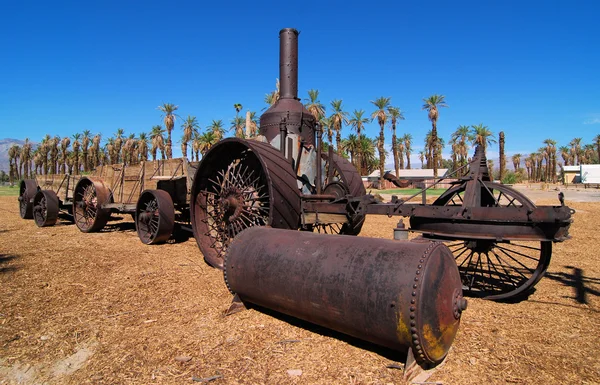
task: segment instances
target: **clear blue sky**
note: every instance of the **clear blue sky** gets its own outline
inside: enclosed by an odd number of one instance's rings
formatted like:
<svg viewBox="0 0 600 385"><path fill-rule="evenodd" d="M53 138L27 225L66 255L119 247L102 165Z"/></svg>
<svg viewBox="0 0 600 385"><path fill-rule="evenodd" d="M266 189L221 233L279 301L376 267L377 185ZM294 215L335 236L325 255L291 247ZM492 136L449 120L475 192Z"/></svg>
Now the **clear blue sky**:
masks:
<svg viewBox="0 0 600 385"><path fill-rule="evenodd" d="M214 118L229 122L235 115L233 103L242 103L245 111L264 109L264 95L273 89L278 73L278 31L285 26L300 29L300 97L305 98L308 88L320 89L320 101L327 105L332 99L341 98L346 111L357 109L374 110L369 102L379 96L392 96L392 104L402 108L407 119L399 124L399 133L410 132L419 148L430 125L425 111L421 111L422 99L434 93L444 94L450 107L441 111L437 129L446 140L458 125L484 123L497 135L502 129L506 134L507 153L536 151L549 136L563 146L576 136L588 144L600 131L600 33L598 27L599 1L463 1L295 2L245 2L107 1L89 2L5 1L2 5L0 79L0 136L38 141L47 133L65 136L88 129L94 133L101 132L105 138L124 128L126 134L143 132L162 121L156 107L166 101L179 105L179 115L196 115L203 130ZM174 135L174 155L180 154L178 142L182 132L178 121ZM368 125L367 134L374 136L379 127L374 123Z"/></svg>

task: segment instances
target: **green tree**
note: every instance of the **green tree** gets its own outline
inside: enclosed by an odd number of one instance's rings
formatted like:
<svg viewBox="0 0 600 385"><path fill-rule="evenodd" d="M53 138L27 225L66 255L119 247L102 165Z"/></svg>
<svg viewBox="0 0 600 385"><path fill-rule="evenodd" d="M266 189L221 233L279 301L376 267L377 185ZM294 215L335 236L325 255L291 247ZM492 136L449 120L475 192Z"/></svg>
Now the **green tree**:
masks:
<svg viewBox="0 0 600 385"><path fill-rule="evenodd" d="M336 134L336 146L337 152L340 156L342 154L341 143L341 132L344 124L348 124L348 113L343 110L342 101L341 99L336 99L331 102L331 106L333 110L332 114L330 117L331 123Z"/></svg>
<svg viewBox="0 0 600 385"><path fill-rule="evenodd" d="M163 113L163 120L167 133L166 153L167 159L172 159L172 133L177 115L176 116L175 112L179 107L171 103L165 103L157 108Z"/></svg>
<svg viewBox="0 0 600 385"><path fill-rule="evenodd" d="M383 180L383 176L385 172L385 153L386 153L384 145L385 143L384 138L384 128L389 116L387 112L388 107L390 107L391 97L380 97L375 100L370 102L375 105L376 109L371 115L372 120L377 119L380 127L380 133L377 144L379 155L380 184L380 186L384 186Z"/></svg>
<svg viewBox="0 0 600 385"><path fill-rule="evenodd" d="M488 126L485 126L481 123L477 125L472 125L471 138L473 145L481 145L485 153L488 144L496 143L493 133L488 129Z"/></svg>
<svg viewBox="0 0 600 385"><path fill-rule="evenodd" d="M439 108L444 107L449 107L446 103L444 95L439 95L435 94L423 99L424 105L422 106L422 110L428 110L428 117L432 124L431 139L433 154L432 158L433 166L434 177L437 178L438 174L438 158L439 154L437 152L438 135L437 132L437 123L439 116Z"/></svg>
<svg viewBox="0 0 600 385"><path fill-rule="evenodd" d="M183 130L182 143L181 142L183 155L187 159L187 150L188 144L191 140L194 134L197 133L200 128L199 124L195 116L188 115L183 124L182 127Z"/></svg>
<svg viewBox="0 0 600 385"><path fill-rule="evenodd" d="M398 107L388 106L388 115L390 119L391 124L392 136L392 150L394 161L395 173L396 177L399 177L399 160L396 130L397 121L405 119L402 111Z"/></svg>

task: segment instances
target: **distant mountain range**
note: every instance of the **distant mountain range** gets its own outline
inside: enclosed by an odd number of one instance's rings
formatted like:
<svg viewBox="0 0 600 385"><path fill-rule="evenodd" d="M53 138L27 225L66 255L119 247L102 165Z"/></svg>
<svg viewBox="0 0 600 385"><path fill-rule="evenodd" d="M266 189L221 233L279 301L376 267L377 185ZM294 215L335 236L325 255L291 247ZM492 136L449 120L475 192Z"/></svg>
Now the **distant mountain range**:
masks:
<svg viewBox="0 0 600 385"><path fill-rule="evenodd" d="M25 143L23 140L7 138L3 139L0 139L0 169L8 173L9 171L9 162L8 151L11 146L15 144L21 146ZM36 144L32 142L32 149L36 149Z"/></svg>

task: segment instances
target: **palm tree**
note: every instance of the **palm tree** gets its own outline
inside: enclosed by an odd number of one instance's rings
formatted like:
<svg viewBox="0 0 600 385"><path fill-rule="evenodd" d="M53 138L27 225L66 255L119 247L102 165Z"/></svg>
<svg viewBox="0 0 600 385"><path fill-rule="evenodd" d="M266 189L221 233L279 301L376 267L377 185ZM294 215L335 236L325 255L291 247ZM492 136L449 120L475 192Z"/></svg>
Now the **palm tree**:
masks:
<svg viewBox="0 0 600 385"><path fill-rule="evenodd" d="M276 103L279 99L280 93L280 82L278 78L276 80L276 89L273 91L265 95L265 100L264 98L265 103L269 105L269 107Z"/></svg>
<svg viewBox="0 0 600 385"><path fill-rule="evenodd" d="M404 169L404 158L405 146L402 137L400 138L395 140L396 143L394 143L397 149L397 157L399 161L399 167L400 169Z"/></svg>
<svg viewBox="0 0 600 385"><path fill-rule="evenodd" d="M487 126L484 126L481 122L479 125L475 125L471 126L472 130L471 139L474 145L481 145L485 153L488 144L496 143L493 133L489 130Z"/></svg>
<svg viewBox="0 0 600 385"><path fill-rule="evenodd" d="M200 147L199 145L200 152L203 156L207 153L210 148L219 141L214 131L208 131L201 135L200 136Z"/></svg>
<svg viewBox="0 0 600 385"><path fill-rule="evenodd" d="M341 131L344 123L348 125L348 113L345 111L343 111L342 103L342 99L336 99L331 102L331 106L334 111L330 117L331 123L336 134L336 144L337 152L340 156L342 152L340 147L341 143Z"/></svg>
<svg viewBox="0 0 600 385"><path fill-rule="evenodd" d="M458 169L458 160L459 146L456 137L452 136L450 140L451 148L452 169L454 171Z"/></svg>
<svg viewBox="0 0 600 385"><path fill-rule="evenodd" d="M404 149L406 154L407 160L407 169L411 169L411 161L410 157L412 152L412 146L411 148L412 142L412 135L410 134L405 134L402 138L402 139L404 143Z"/></svg>
<svg viewBox="0 0 600 385"><path fill-rule="evenodd" d="M438 160L437 148L436 144L438 143L437 126L437 121L439 117L439 113L438 108L443 107L448 107L445 101L445 95L440 95L435 94L431 96L423 99L424 105L422 106L422 110L428 110L428 119L432 122L431 141L433 145L433 164L434 178L437 178L438 174L437 170Z"/></svg>
<svg viewBox="0 0 600 385"><path fill-rule="evenodd" d="M59 170L58 166L59 160L58 162L59 146L61 139L59 136L56 136L52 139L50 152L51 164L51 168L52 174L57 174Z"/></svg>
<svg viewBox="0 0 600 385"><path fill-rule="evenodd" d="M137 139L136 141L135 136L135 134L130 134L126 141L124 146L123 147L123 163L134 164L136 156L135 157Z"/></svg>
<svg viewBox="0 0 600 385"><path fill-rule="evenodd" d="M362 157L361 159L362 163L361 167L364 171L365 174L369 174L375 170L378 166L378 161L375 152L376 141L365 136L362 136L359 141L359 145L360 151Z"/></svg>
<svg viewBox="0 0 600 385"><path fill-rule="evenodd" d="M319 90L311 89L308 92L309 98L304 100L306 101L305 108L312 114L316 121L320 121L325 115L325 106L318 100Z"/></svg>
<svg viewBox="0 0 600 385"><path fill-rule="evenodd" d="M171 134L174 127L175 121L177 116L175 112L179 107L171 103L165 103L157 108L163 113L163 121L168 134L167 139L166 147L166 151L167 159L172 159L172 138Z"/></svg>
<svg viewBox="0 0 600 385"><path fill-rule="evenodd" d="M423 151L419 151L419 158L421 162L421 168L424 169L425 167L425 156L426 158L425 150L421 150Z"/></svg>
<svg viewBox="0 0 600 385"><path fill-rule="evenodd" d="M165 159L164 142L164 134L165 130L159 125L156 125L151 128L150 137L152 146L151 149L151 154L154 162L157 157L157 151L160 149L162 157L160 158Z"/></svg>
<svg viewBox="0 0 600 385"><path fill-rule="evenodd" d="M600 133L593 138L594 145L596 146L596 150L599 162L600 160Z"/></svg>
<svg viewBox="0 0 600 385"><path fill-rule="evenodd" d="M81 134L77 133L76 133L72 136L73 140L72 148L73 150L73 158L74 174L77 175L79 174L79 153L81 145L80 142Z"/></svg>
<svg viewBox="0 0 600 385"><path fill-rule="evenodd" d="M546 181L549 182L556 183L556 141L548 138L543 141L546 146L545 151L547 155Z"/></svg>
<svg viewBox="0 0 600 385"><path fill-rule="evenodd" d="M258 127L259 121L257 115L256 117L256 112L252 111L248 111L246 115L246 130L248 138L252 138L258 136L259 131Z"/></svg>
<svg viewBox="0 0 600 385"><path fill-rule="evenodd" d="M346 139L342 140L341 145L342 149L348 153L350 157L351 163L355 164L356 162L355 154L357 154L360 144L357 135L353 134L349 134L349 135Z"/></svg>
<svg viewBox="0 0 600 385"><path fill-rule="evenodd" d="M183 130L182 142L181 143L183 156L187 159L187 151L188 143L191 141L194 134L197 133L200 127L195 116L188 115L184 122L182 126Z"/></svg>
<svg viewBox="0 0 600 385"><path fill-rule="evenodd" d="M512 157L513 167L516 173L517 172L518 172L520 168L520 163L522 155L519 153L512 155Z"/></svg>
<svg viewBox="0 0 600 385"><path fill-rule="evenodd" d="M24 178L29 178L31 177L30 172L31 174L31 170L30 163L32 159L32 151L31 144L29 138L26 138L21 151L21 161L23 164L23 172Z"/></svg>
<svg viewBox="0 0 600 385"><path fill-rule="evenodd" d="M92 158L93 158L92 162L93 168L97 167L100 163L103 157L103 155L101 158L101 151L100 146L101 138L101 134L97 134L93 137L92 142Z"/></svg>
<svg viewBox="0 0 600 385"><path fill-rule="evenodd" d="M581 153L581 144L582 138L575 138L568 144L571 146L571 150L573 162L573 165L581 164L582 163L580 159Z"/></svg>
<svg viewBox="0 0 600 385"><path fill-rule="evenodd" d="M116 161L118 164L120 159L119 157L121 153L123 141L124 130L120 127L115 135L114 144L114 150L116 154ZM124 158L123 161L124 163Z"/></svg>
<svg viewBox="0 0 600 385"><path fill-rule="evenodd" d="M40 173L41 175L42 171L46 176L49 172L49 162L48 158L51 146L51 143L52 139L50 135L46 134L38 148L39 150L40 156L42 163L42 167Z"/></svg>
<svg viewBox="0 0 600 385"><path fill-rule="evenodd" d="M387 110L390 106L391 98L389 97L380 97L375 100L370 102L375 105L377 109L370 115L373 121L376 117L380 127L380 133L377 144L380 157L379 159L380 179L380 186L384 186L383 177L385 170L385 158L384 135L384 128L388 118Z"/></svg>
<svg viewBox="0 0 600 385"><path fill-rule="evenodd" d="M147 161L148 159L148 137L146 133L142 132L143 133L140 133L138 138L137 143L138 152L140 156L140 161Z"/></svg>
<svg viewBox="0 0 600 385"><path fill-rule="evenodd" d="M394 161L395 173L396 177L400 176L399 175L399 157L398 150L396 133L396 129L397 121L405 119L401 110L397 107L389 106L388 108L388 112L391 124L392 134L392 149Z"/></svg>
<svg viewBox="0 0 600 385"><path fill-rule="evenodd" d="M244 133L245 119L241 117L237 116L232 120L231 119L231 124L230 129L234 130L236 139L237 138L243 138L245 137Z"/></svg>
<svg viewBox="0 0 600 385"><path fill-rule="evenodd" d="M494 175L494 163L492 159L489 159L487 160L488 164L489 174L491 179L493 180L495 179L493 175Z"/></svg>
<svg viewBox="0 0 600 385"><path fill-rule="evenodd" d="M117 157L114 144L114 138L110 137L112 138L108 138L106 145L106 150L108 154L110 164L116 164L117 162Z"/></svg>
<svg viewBox="0 0 600 385"><path fill-rule="evenodd" d="M357 133L357 139L360 143L361 139L361 133L364 128L364 125L370 122L370 119L367 117L363 117L365 111L361 109L361 110L353 110L353 116L350 118L349 123L351 127L355 129ZM357 163L359 170L358 170L362 175L362 161L361 147L359 147L357 153Z"/></svg>
<svg viewBox="0 0 600 385"><path fill-rule="evenodd" d="M83 133L81 140L82 148L83 162L83 166L84 172L90 171L89 150L90 138L91 132L88 130L84 130Z"/></svg>
<svg viewBox="0 0 600 385"><path fill-rule="evenodd" d="M329 145L332 145L333 141L333 136L332 123L331 119L324 116L320 119L320 124L322 128L323 132L327 134L328 142ZM325 148L322 149L325 150Z"/></svg>
<svg viewBox="0 0 600 385"><path fill-rule="evenodd" d="M569 147L565 146L561 146L557 149L559 150L565 166L571 165L570 164L571 156Z"/></svg>
<svg viewBox="0 0 600 385"><path fill-rule="evenodd" d="M192 161L194 161L194 153L196 161L199 161L199 155L201 140L200 141L201 135L197 132L195 132L192 141Z"/></svg>
<svg viewBox="0 0 600 385"><path fill-rule="evenodd" d="M61 169L61 173L64 174L66 173L67 158L68 154L67 151L70 144L70 138L68 137L64 137L61 141L61 150L62 156Z"/></svg>
<svg viewBox="0 0 600 385"><path fill-rule="evenodd" d="M456 141L457 145L457 149L459 157L458 160L458 166L462 167L466 165L468 156L468 149L467 142L471 140L470 127L465 125L459 125L451 137L453 141ZM466 170L462 170L457 176L461 176L466 175Z"/></svg>
<svg viewBox="0 0 600 385"><path fill-rule="evenodd" d="M212 131L214 135L216 142L220 141L223 137L225 133L225 131L222 120L212 120L212 124L207 128Z"/></svg>
<svg viewBox="0 0 600 385"><path fill-rule="evenodd" d="M503 180L506 164L504 149L505 147L505 135L503 131L500 131L499 134L499 180L501 181Z"/></svg>
<svg viewBox="0 0 600 385"><path fill-rule="evenodd" d="M235 103L233 106L236 111L236 118L239 114L239 113L243 108L242 104L238 103Z"/></svg>

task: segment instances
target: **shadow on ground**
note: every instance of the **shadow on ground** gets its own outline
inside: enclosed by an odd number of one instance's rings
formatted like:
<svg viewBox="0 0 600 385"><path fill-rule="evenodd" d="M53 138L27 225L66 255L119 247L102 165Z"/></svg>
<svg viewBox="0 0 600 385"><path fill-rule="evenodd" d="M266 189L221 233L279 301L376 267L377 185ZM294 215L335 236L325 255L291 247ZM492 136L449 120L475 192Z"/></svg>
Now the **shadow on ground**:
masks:
<svg viewBox="0 0 600 385"><path fill-rule="evenodd" d="M18 258L20 256L9 254L0 254L0 273L7 273L16 271L19 267L10 263L14 261L14 260Z"/></svg>

